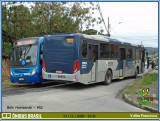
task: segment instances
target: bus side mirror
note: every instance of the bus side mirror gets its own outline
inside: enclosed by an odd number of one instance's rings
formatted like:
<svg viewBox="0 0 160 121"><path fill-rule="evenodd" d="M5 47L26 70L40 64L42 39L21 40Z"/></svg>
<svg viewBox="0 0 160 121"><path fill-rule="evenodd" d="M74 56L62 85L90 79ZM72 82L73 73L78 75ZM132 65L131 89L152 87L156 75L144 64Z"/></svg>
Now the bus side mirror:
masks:
<svg viewBox="0 0 160 121"><path fill-rule="evenodd" d="M43 54L40 54L40 63L42 66L43 58Z"/></svg>
<svg viewBox="0 0 160 121"><path fill-rule="evenodd" d="M40 63L41 66L43 61L43 60L41 58Z"/></svg>
<svg viewBox="0 0 160 121"><path fill-rule="evenodd" d="M146 56L148 56L148 52L146 52Z"/></svg>
<svg viewBox="0 0 160 121"><path fill-rule="evenodd" d="M43 54L43 50L42 51L41 49L40 54Z"/></svg>

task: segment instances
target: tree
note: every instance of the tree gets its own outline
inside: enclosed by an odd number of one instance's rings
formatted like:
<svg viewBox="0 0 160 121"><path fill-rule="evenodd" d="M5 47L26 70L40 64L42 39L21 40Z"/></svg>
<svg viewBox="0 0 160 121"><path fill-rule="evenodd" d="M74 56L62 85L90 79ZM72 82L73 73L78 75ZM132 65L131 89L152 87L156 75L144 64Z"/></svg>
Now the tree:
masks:
<svg viewBox="0 0 160 121"><path fill-rule="evenodd" d="M82 32L86 29L85 33L91 33L96 34L96 32L89 28L101 23L101 19L93 17L94 12L97 8L96 4L91 2L87 3L88 5L84 2L31 2L32 4L26 6L26 2L3 2L2 5L2 26L3 30L10 34L10 35L15 37L8 41L8 42L13 44L14 41L25 37L38 36L43 36L45 32L46 33L48 34L57 33L67 33L78 32ZM6 38L5 40L2 41L6 41Z"/></svg>
<svg viewBox="0 0 160 121"><path fill-rule="evenodd" d="M89 29L82 32L85 34L92 35L96 35L98 31L93 29Z"/></svg>

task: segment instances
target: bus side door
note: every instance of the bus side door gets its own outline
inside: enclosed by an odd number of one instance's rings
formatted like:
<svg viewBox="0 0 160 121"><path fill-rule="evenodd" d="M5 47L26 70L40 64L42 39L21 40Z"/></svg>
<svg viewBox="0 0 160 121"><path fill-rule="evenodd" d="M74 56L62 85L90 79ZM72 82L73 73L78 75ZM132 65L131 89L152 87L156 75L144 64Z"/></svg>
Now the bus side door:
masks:
<svg viewBox="0 0 160 121"><path fill-rule="evenodd" d="M125 62L126 56L126 52L125 48L120 48L120 52L119 63L119 76L122 77L124 76Z"/></svg>
<svg viewBox="0 0 160 121"><path fill-rule="evenodd" d="M96 72L97 68L96 70L97 65L98 55L98 45L94 45L90 44L88 45L89 47L88 46L89 50L88 48L89 53L88 51L89 55L89 65L92 66L90 71L92 72L90 73L91 75L90 74L91 78L91 81L96 81Z"/></svg>
<svg viewBox="0 0 160 121"><path fill-rule="evenodd" d="M145 67L145 50L143 49L141 49L141 73L144 73Z"/></svg>

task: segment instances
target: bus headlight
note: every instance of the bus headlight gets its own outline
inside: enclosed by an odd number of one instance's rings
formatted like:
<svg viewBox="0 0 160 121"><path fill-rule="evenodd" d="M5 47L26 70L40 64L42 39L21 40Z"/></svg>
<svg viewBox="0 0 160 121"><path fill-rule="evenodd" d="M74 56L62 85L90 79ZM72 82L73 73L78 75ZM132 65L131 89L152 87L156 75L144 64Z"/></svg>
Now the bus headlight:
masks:
<svg viewBox="0 0 160 121"><path fill-rule="evenodd" d="M34 75L36 73L36 69L35 67L32 71L31 75Z"/></svg>
<svg viewBox="0 0 160 121"><path fill-rule="evenodd" d="M10 75L13 75L12 71L10 71Z"/></svg>

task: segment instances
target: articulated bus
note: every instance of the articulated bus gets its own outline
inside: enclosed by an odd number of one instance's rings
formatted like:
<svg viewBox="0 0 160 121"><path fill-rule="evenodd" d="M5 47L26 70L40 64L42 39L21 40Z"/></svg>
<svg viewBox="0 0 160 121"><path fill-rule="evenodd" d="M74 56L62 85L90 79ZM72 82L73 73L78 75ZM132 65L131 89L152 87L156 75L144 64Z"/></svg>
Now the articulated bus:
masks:
<svg viewBox="0 0 160 121"><path fill-rule="evenodd" d="M49 80L70 81L77 82L85 84L89 84L93 83L102 82L107 85L111 83L112 79L120 79L131 76L135 77L139 74L144 72L144 68L145 50L143 46L139 45L133 45L129 43L123 42L107 37L100 35L88 35L76 33L71 34L58 34L45 36L43 48L44 50L42 66L42 78Z"/></svg>
<svg viewBox="0 0 160 121"><path fill-rule="evenodd" d="M32 37L30 38L26 38L19 40L17 40L14 44L11 56L10 65L10 70L11 74L10 75L10 79L12 83L28 83L35 84L43 82L42 73L42 46L44 38L45 37Z"/></svg>

